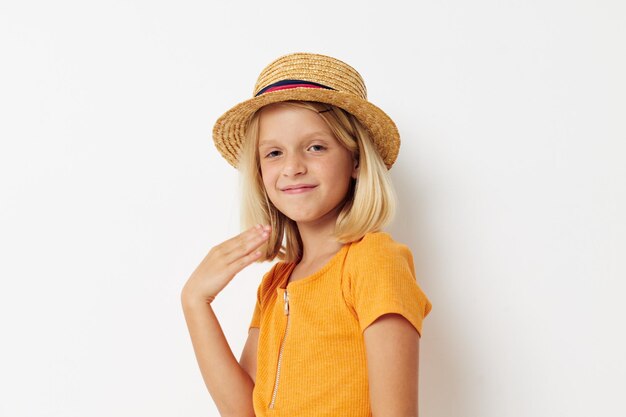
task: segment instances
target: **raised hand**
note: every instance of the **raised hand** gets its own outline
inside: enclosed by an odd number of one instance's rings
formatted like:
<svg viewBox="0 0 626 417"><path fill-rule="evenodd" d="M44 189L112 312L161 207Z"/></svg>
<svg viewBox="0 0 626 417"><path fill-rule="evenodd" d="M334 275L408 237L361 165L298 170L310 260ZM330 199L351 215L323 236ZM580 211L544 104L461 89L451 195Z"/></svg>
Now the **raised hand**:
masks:
<svg viewBox="0 0 626 417"><path fill-rule="evenodd" d="M267 241L270 230L270 226L257 225L212 248L190 276L183 288L181 295L184 301L199 301L211 303L217 295L234 277L237 273L260 257L262 252L257 249Z"/></svg>

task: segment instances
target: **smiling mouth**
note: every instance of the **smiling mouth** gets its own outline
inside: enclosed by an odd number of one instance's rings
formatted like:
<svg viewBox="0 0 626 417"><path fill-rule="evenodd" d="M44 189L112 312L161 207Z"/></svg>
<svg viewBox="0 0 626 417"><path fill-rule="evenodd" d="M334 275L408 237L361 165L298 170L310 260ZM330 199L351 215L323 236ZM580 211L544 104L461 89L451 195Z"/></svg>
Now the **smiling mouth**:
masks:
<svg viewBox="0 0 626 417"><path fill-rule="evenodd" d="M312 190L318 186L302 186L304 187L291 188L283 190L284 193L291 194L296 194L305 193Z"/></svg>

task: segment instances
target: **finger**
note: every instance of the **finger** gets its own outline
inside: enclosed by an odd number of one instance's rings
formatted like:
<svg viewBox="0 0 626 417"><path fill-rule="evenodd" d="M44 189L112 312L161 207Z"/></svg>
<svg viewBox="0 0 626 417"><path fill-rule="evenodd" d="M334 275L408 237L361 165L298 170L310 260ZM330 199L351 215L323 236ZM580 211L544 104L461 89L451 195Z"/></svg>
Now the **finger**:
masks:
<svg viewBox="0 0 626 417"><path fill-rule="evenodd" d="M257 250L253 251L246 255L238 258L237 260L228 265L229 274L235 275L256 260L262 256L262 252Z"/></svg>
<svg viewBox="0 0 626 417"><path fill-rule="evenodd" d="M224 257L234 251L236 251L242 247L242 242L244 242L252 240L261 233L263 229L262 225L258 224L231 238L225 241L217 247Z"/></svg>
<svg viewBox="0 0 626 417"><path fill-rule="evenodd" d="M252 252L257 249L267 241L269 237L269 233L266 231L257 231L251 235L244 238L237 242L236 246L228 253L224 255L224 259L228 265L229 264L234 262L238 262L239 259L250 254Z"/></svg>
<svg viewBox="0 0 626 417"><path fill-rule="evenodd" d="M261 230L262 226L260 224L256 224L258 225L253 226L233 237L221 243L219 246L223 246L225 248L230 249L233 244L236 244L237 241L243 237L254 234L255 231L257 231Z"/></svg>

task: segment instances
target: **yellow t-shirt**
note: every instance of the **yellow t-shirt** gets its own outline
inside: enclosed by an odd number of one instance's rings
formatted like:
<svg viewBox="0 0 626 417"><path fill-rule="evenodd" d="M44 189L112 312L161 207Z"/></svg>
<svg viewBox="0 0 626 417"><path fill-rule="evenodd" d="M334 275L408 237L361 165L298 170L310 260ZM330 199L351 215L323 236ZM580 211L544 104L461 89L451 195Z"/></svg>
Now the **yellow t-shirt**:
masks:
<svg viewBox="0 0 626 417"><path fill-rule="evenodd" d="M250 326L260 328L257 358L257 373L253 396L255 416L321 417L325 416L360 417L371 416L365 346L362 332L377 318L386 313L398 313L405 317L421 335L423 318L430 312L432 305L416 282L412 253L406 245L395 242L387 232L370 232L359 241L346 244L319 270L313 274L285 285L296 263L277 262L264 276L258 288L256 304Z"/></svg>

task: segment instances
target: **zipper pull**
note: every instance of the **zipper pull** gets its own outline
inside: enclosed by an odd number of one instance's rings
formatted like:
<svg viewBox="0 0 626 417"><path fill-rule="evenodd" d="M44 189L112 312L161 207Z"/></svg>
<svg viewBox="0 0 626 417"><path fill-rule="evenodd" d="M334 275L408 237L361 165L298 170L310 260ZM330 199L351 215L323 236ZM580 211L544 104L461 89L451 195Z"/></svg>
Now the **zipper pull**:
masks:
<svg viewBox="0 0 626 417"><path fill-rule="evenodd" d="M289 300L287 291L285 288L284 297L284 311L285 315L289 315Z"/></svg>

